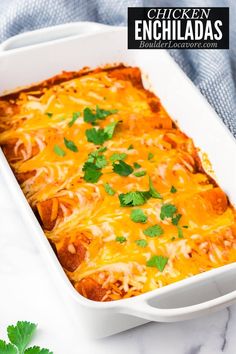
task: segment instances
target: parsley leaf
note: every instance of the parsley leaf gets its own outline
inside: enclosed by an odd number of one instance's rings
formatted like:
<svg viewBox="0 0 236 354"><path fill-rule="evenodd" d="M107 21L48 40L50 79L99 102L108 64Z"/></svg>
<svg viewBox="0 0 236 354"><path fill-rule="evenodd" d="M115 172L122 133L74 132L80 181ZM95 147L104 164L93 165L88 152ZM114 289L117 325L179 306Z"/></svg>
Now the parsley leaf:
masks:
<svg viewBox="0 0 236 354"><path fill-rule="evenodd" d="M36 346L29 348L23 353L26 354L53 354L52 352L47 349L43 348L42 350L40 347Z"/></svg>
<svg viewBox="0 0 236 354"><path fill-rule="evenodd" d="M74 152L78 152L78 148L77 147L74 143L74 142L65 138L64 139L64 143L67 148L68 149Z"/></svg>
<svg viewBox="0 0 236 354"><path fill-rule="evenodd" d="M95 113L88 107L86 107L83 112L84 120L84 121L88 123L92 123L96 121L97 118L96 113Z"/></svg>
<svg viewBox="0 0 236 354"><path fill-rule="evenodd" d="M145 202L149 199L149 195L145 192L135 191L137 192L130 192L123 194L123 193L119 195L120 205L124 207L129 206L139 206L145 204Z"/></svg>
<svg viewBox="0 0 236 354"><path fill-rule="evenodd" d="M144 213L142 209L133 209L131 212L130 216L132 221L138 223L146 223L147 219L147 217Z"/></svg>
<svg viewBox="0 0 236 354"><path fill-rule="evenodd" d="M104 188L106 192L107 193L112 196L116 193L114 189L107 183L104 183Z"/></svg>
<svg viewBox="0 0 236 354"><path fill-rule="evenodd" d="M18 354L18 352L16 348L13 344L7 344L5 341L1 340L0 341L0 353L3 354Z"/></svg>
<svg viewBox="0 0 236 354"><path fill-rule="evenodd" d="M23 354L25 349L31 340L37 326L35 324L27 322L19 321L18 321L16 325L12 325L7 328L8 337L12 344L13 344L18 348L19 352L19 354Z"/></svg>
<svg viewBox="0 0 236 354"><path fill-rule="evenodd" d="M173 217L177 210L176 206L172 204L163 204L161 208L161 211L160 216L161 220L163 220L168 217Z"/></svg>
<svg viewBox="0 0 236 354"><path fill-rule="evenodd" d="M141 177L146 175L146 171L142 170L142 171L135 172L134 175L135 176L137 177Z"/></svg>
<svg viewBox="0 0 236 354"><path fill-rule="evenodd" d="M49 112L45 112L45 116L46 114L50 119L53 115L53 113Z"/></svg>
<svg viewBox="0 0 236 354"><path fill-rule="evenodd" d="M95 165L99 168L102 168L106 166L107 165L107 161L105 156L103 155L99 155L96 157L96 161Z"/></svg>
<svg viewBox="0 0 236 354"><path fill-rule="evenodd" d="M120 243L123 243L127 241L127 239L125 237L121 236L117 236L115 240Z"/></svg>
<svg viewBox="0 0 236 354"><path fill-rule="evenodd" d="M123 153L115 153L110 156L110 161L113 162L123 160L127 157L127 154Z"/></svg>
<svg viewBox="0 0 236 354"><path fill-rule="evenodd" d="M54 146L53 150L57 155L62 157L66 155L65 151L58 145L57 144L55 145Z"/></svg>
<svg viewBox="0 0 236 354"><path fill-rule="evenodd" d="M117 163L113 163L113 171L121 176L126 176L130 175L133 171L133 168L129 165L123 161L121 160Z"/></svg>
<svg viewBox="0 0 236 354"><path fill-rule="evenodd" d="M154 156L154 154L150 152L149 152L148 156L148 160L151 160Z"/></svg>
<svg viewBox="0 0 236 354"><path fill-rule="evenodd" d="M99 155L100 152L102 152L106 151L106 147L105 150L103 147L101 150L101 148L97 150L90 153L89 154L87 162L93 163L97 166L95 167L101 168L105 167L107 165L107 161L105 156L103 155Z"/></svg>
<svg viewBox="0 0 236 354"><path fill-rule="evenodd" d="M128 148L128 150L130 150L134 149L134 148L133 144L130 144Z"/></svg>
<svg viewBox="0 0 236 354"><path fill-rule="evenodd" d="M135 240L135 243L139 246L143 248L147 246L148 242L147 241L143 239L138 239L140 240Z"/></svg>
<svg viewBox="0 0 236 354"><path fill-rule="evenodd" d="M171 186L170 192L174 194L175 192L176 194L177 190L172 184L172 188Z"/></svg>
<svg viewBox="0 0 236 354"><path fill-rule="evenodd" d="M178 223L180 219L182 216L182 214L176 214L176 215L172 217L172 224L174 225L178 225Z"/></svg>
<svg viewBox="0 0 236 354"><path fill-rule="evenodd" d="M154 226L151 226L144 230L143 232L146 236L153 237L159 236L163 234L164 232L164 231L161 226L157 225L152 225Z"/></svg>
<svg viewBox="0 0 236 354"><path fill-rule="evenodd" d="M72 115L72 119L71 120L68 124L69 127L73 127L72 126L79 117L80 116L80 112L74 112Z"/></svg>
<svg viewBox="0 0 236 354"><path fill-rule="evenodd" d="M178 238L180 238L180 239L184 237L183 235L183 231L180 226L177 226L178 234Z"/></svg>
<svg viewBox="0 0 236 354"><path fill-rule="evenodd" d="M136 162L135 161L133 165L135 169L137 169L141 168L141 165Z"/></svg>
<svg viewBox="0 0 236 354"><path fill-rule="evenodd" d="M164 272L163 271L165 267L168 262L168 258L166 257L160 256L154 255L156 256L152 256L147 262L146 265L149 267L156 267L160 272Z"/></svg>
<svg viewBox="0 0 236 354"><path fill-rule="evenodd" d="M150 194L153 198L162 199L162 197L160 193L156 190L150 177L149 178L149 192Z"/></svg>

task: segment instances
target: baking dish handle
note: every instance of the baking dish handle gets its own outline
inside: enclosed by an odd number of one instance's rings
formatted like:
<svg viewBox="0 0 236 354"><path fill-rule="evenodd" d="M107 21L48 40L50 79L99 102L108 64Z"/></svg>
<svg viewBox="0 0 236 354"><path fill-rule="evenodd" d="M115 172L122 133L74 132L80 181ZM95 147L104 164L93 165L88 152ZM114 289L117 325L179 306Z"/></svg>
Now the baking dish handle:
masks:
<svg viewBox="0 0 236 354"><path fill-rule="evenodd" d="M233 304L236 300L236 289L234 291L214 299L189 306L184 307L170 308L158 308L153 304L151 304L151 299L140 302L141 301L134 302L120 309L120 312L142 318L149 321L162 322L174 322L192 319L220 310Z"/></svg>
<svg viewBox="0 0 236 354"><path fill-rule="evenodd" d="M34 45L33 46L48 42L79 35L81 36L86 35L90 33L95 33L103 31L112 28L111 26L93 22L85 22L75 22L44 28L32 31L19 34L8 39L0 45L0 52L7 51L20 48Z"/></svg>

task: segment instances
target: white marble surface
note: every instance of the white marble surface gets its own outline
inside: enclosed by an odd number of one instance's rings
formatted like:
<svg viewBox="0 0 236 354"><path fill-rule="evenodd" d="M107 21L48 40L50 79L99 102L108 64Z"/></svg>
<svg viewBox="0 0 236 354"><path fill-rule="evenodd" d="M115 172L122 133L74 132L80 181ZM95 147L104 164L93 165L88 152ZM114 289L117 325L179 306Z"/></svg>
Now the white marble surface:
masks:
<svg viewBox="0 0 236 354"><path fill-rule="evenodd" d="M39 251L32 240L34 236L29 233L15 205L14 200L7 188L0 171L0 338L6 338L6 328L8 324L12 324L19 320L27 320L37 322L39 327L37 335L34 341L37 345L48 347L56 354L158 354L217 354L221 353L230 354L236 354L236 305L210 316L186 322L170 324L151 323L123 333L101 340L93 340L85 338L76 325L74 317L67 309L64 301L58 293L57 288L52 282L47 270L47 266ZM69 297L66 301L71 301Z"/></svg>

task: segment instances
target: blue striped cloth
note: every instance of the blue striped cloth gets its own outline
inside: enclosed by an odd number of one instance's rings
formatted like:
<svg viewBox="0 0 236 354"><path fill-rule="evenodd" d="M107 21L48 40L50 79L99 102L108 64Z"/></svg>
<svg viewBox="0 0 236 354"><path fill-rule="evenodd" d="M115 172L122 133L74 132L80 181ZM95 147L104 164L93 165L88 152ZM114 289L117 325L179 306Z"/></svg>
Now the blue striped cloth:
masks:
<svg viewBox="0 0 236 354"><path fill-rule="evenodd" d="M203 6L230 6L231 23L230 36L230 50L170 50L169 52L207 99L236 138L236 90L235 86L236 74L236 24L234 20L236 19L236 0L222 0L201 0L175 0L175 2L168 0L133 0L129 1L123 0L91 0L87 1L79 0L0 0L0 41L3 41L11 36L22 32L63 23L77 21L92 21L104 23L112 25L122 25L126 24L127 6L178 6L187 7L194 6L198 7Z"/></svg>

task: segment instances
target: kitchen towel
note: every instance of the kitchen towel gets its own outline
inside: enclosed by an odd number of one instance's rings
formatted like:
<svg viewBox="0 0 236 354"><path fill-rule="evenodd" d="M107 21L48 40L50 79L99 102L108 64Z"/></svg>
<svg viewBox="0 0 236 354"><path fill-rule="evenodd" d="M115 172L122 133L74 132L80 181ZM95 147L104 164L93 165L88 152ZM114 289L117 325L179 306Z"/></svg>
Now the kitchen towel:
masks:
<svg viewBox="0 0 236 354"><path fill-rule="evenodd" d="M26 31L68 22L81 21L92 21L104 23L112 25L126 25L127 19L127 6L146 6L150 7L167 6L197 7L206 6L230 7L231 24L230 33L230 50L169 50L171 55L195 84L213 107L236 138L236 24L236 0L171 0L133 0L129 1L121 0L89 0L85 1L81 0L0 0L0 42L14 35ZM206 133L203 126L204 135Z"/></svg>

